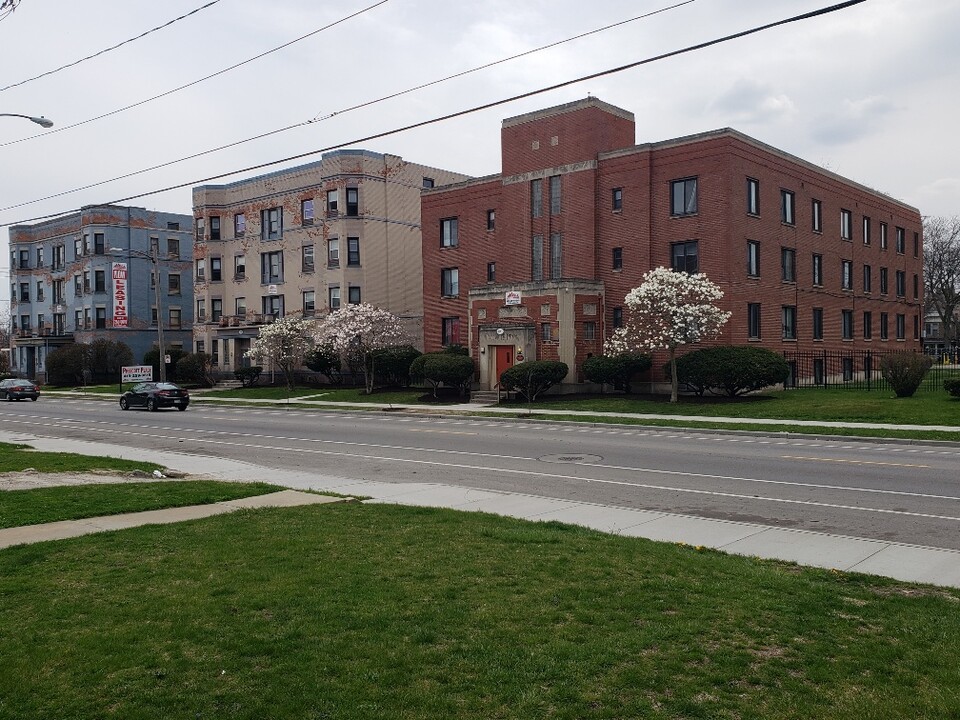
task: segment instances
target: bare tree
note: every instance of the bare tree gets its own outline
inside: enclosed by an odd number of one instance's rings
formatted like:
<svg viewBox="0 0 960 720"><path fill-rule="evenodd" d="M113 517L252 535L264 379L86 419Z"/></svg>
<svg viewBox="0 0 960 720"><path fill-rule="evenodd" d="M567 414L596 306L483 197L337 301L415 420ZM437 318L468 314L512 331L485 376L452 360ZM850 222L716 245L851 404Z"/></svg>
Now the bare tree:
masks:
<svg viewBox="0 0 960 720"><path fill-rule="evenodd" d="M924 218L924 255L923 264L926 300L928 306L935 308L941 320L944 340L948 346L957 345L960 304L960 217L949 218L934 216Z"/></svg>

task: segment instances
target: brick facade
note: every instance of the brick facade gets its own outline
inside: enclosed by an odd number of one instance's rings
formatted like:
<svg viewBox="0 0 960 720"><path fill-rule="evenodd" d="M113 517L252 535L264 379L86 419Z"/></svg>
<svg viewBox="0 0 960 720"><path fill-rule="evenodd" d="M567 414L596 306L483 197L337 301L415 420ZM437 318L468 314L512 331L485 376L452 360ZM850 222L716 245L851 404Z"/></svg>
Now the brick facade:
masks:
<svg viewBox="0 0 960 720"><path fill-rule="evenodd" d="M562 358L572 367L567 382L581 381L580 365L610 335L626 294L654 266L672 267L680 258L719 285L726 294L720 305L733 313L719 342L734 344L756 343L779 352L920 349L922 270L922 224L918 210L728 128L661 142L635 145L633 115L593 98L504 120L502 131L502 174L423 191L424 338L427 351L441 348L453 317L471 331L460 338L483 368L486 352L484 328L497 324L507 290L520 290L522 304L535 309L527 323L540 331L539 306L556 301L554 285L582 281L598 282L596 325L585 330L596 338L586 339L583 316L556 318L558 342L536 345L536 359ZM443 240L443 221L456 218L458 229L456 245ZM456 268L459 291L444 293L443 277ZM748 268L748 245L752 242L756 264ZM755 191L756 207L747 206L749 192ZM821 330L814 332L814 315L822 317ZM814 227L814 203L819 207L819 227ZM814 279L814 255L819 256L819 276ZM481 369L481 383L492 384Z"/></svg>

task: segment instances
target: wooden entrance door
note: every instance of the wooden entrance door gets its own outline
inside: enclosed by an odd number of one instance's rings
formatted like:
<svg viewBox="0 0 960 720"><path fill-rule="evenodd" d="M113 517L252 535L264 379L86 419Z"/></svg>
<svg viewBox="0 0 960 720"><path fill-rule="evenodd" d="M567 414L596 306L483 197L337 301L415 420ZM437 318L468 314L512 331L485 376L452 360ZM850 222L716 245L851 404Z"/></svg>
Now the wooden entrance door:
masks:
<svg viewBox="0 0 960 720"><path fill-rule="evenodd" d="M513 345L499 345L495 347L496 352L495 357L496 365L495 374L491 381L491 388L497 388L500 381L500 376L503 371L513 366L515 362L515 355Z"/></svg>

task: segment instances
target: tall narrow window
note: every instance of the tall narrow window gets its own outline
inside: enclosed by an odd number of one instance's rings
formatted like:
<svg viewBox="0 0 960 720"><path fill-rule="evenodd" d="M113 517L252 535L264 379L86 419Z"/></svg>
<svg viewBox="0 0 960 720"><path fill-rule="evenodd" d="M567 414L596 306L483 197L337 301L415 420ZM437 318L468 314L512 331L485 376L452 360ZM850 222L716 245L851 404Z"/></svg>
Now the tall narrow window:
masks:
<svg viewBox="0 0 960 720"><path fill-rule="evenodd" d="M879 225L880 243L880 249L885 251L888 247L888 228L887 223L881 221Z"/></svg>
<svg viewBox="0 0 960 720"><path fill-rule="evenodd" d="M446 317L442 318L441 335L441 342L444 347L461 344L460 329L460 317Z"/></svg>
<svg viewBox="0 0 960 720"><path fill-rule="evenodd" d="M795 250L791 248L781 248L781 279L785 282L795 282L796 278L795 259Z"/></svg>
<svg viewBox="0 0 960 720"><path fill-rule="evenodd" d="M912 278L913 292L913 299L915 300L919 299L919 279L918 274L913 274Z"/></svg>
<svg viewBox="0 0 960 720"><path fill-rule="evenodd" d="M896 314L896 340L905 340L905 314Z"/></svg>
<svg viewBox="0 0 960 720"><path fill-rule="evenodd" d="M328 304L331 311L338 310L341 306L341 293L339 285L328 288Z"/></svg>
<svg viewBox="0 0 960 720"><path fill-rule="evenodd" d="M622 188L612 188L612 210L615 212L622 210L623 194Z"/></svg>
<svg viewBox="0 0 960 720"><path fill-rule="evenodd" d="M245 223L245 213L238 213L234 215L234 231L235 237L240 237L244 236L246 224Z"/></svg>
<svg viewBox="0 0 960 720"><path fill-rule="evenodd" d="M753 277L760 277L760 243L756 241L747 241L747 275Z"/></svg>
<svg viewBox="0 0 960 720"><path fill-rule="evenodd" d="M445 268L441 270L441 295L444 297L455 297L459 295L459 275L458 268Z"/></svg>
<svg viewBox="0 0 960 720"><path fill-rule="evenodd" d="M531 277L532 281L543 281L543 238L540 234L532 237L532 244L531 261L532 265L531 270Z"/></svg>
<svg viewBox="0 0 960 720"><path fill-rule="evenodd" d="M895 281L896 297L905 297L906 293L906 275L905 271L897 270L895 273Z"/></svg>
<svg viewBox="0 0 960 720"><path fill-rule="evenodd" d="M888 340L889 336L889 330L888 313L884 312L880 312L880 326L879 331L881 340Z"/></svg>
<svg viewBox="0 0 960 720"><path fill-rule="evenodd" d="M551 176L549 181L550 195L550 214L555 216L561 214L561 176L557 175L558 176Z"/></svg>
<svg viewBox="0 0 960 720"><path fill-rule="evenodd" d="M751 215L760 215L760 181L752 178L747 178L747 213Z"/></svg>
<svg viewBox="0 0 960 720"><path fill-rule="evenodd" d="M796 306L782 306L782 338L786 340L796 340Z"/></svg>
<svg viewBox="0 0 960 720"><path fill-rule="evenodd" d="M919 233L914 231L913 236L913 257L915 258L919 257L919 244L920 246L919 237Z"/></svg>
<svg viewBox="0 0 960 720"><path fill-rule="evenodd" d="M823 259L821 254L812 254L812 280L814 286L823 286Z"/></svg>
<svg viewBox="0 0 960 720"><path fill-rule="evenodd" d="M846 340L853 339L854 331L853 311L845 308L842 312L842 338Z"/></svg>
<svg viewBox="0 0 960 720"><path fill-rule="evenodd" d="M690 215L698 213L698 182L697 178L687 178L685 179L675 180L671 182L671 215L676 216Z"/></svg>
<svg viewBox="0 0 960 720"><path fill-rule="evenodd" d="M683 272L694 274L699 271L698 250L698 241L689 241L685 242L672 244L671 249L671 266L674 271Z"/></svg>
<svg viewBox="0 0 960 720"><path fill-rule="evenodd" d="M222 257L210 257L210 280L213 282L218 282L222 281Z"/></svg>
<svg viewBox="0 0 960 720"><path fill-rule="evenodd" d="M849 260L842 260L841 267L841 288L845 290L853 290L853 263Z"/></svg>
<svg viewBox="0 0 960 720"><path fill-rule="evenodd" d="M812 230L818 233L822 232L822 204L821 200L813 199L811 205Z"/></svg>
<svg viewBox="0 0 960 720"><path fill-rule="evenodd" d="M283 254L279 251L266 253L261 253L261 280L262 284L275 284L283 281Z"/></svg>
<svg viewBox="0 0 960 720"><path fill-rule="evenodd" d="M263 210L261 215L262 227L262 240L272 240L280 238L282 234L282 208L272 208L267 210Z"/></svg>
<svg viewBox="0 0 960 720"><path fill-rule="evenodd" d="M359 190L355 187L348 187L346 190L346 215L349 217L354 217L359 216Z"/></svg>
<svg viewBox="0 0 960 720"><path fill-rule="evenodd" d="M531 216L534 218L538 218L542 216L542 179L533 179L530 184L531 198Z"/></svg>
<svg viewBox="0 0 960 720"><path fill-rule="evenodd" d="M314 203L313 199L304 199L301 203L301 215L302 225L306 226L313 225L314 221Z"/></svg>
<svg viewBox="0 0 960 720"><path fill-rule="evenodd" d="M339 242L339 238L330 238L327 242L327 264L329 268L336 268L340 265Z"/></svg>
<svg viewBox="0 0 960 720"><path fill-rule="evenodd" d="M105 253L105 238L104 233L94 233L94 252L101 255Z"/></svg>
<svg viewBox="0 0 960 720"><path fill-rule="evenodd" d="M863 218L862 230L863 236L863 245L871 245L872 240L871 235L871 219L865 215Z"/></svg>
<svg viewBox="0 0 960 720"><path fill-rule="evenodd" d="M195 219L195 238L197 242L203 242L205 239L205 222L204 218L200 217Z"/></svg>
<svg viewBox="0 0 960 720"><path fill-rule="evenodd" d="M850 210L842 209L841 212L840 234L842 240L852 240L852 213Z"/></svg>
<svg viewBox="0 0 960 720"><path fill-rule="evenodd" d="M552 233L550 240L551 268L551 279L560 279L562 276L562 237L560 233Z"/></svg>
<svg viewBox="0 0 960 720"><path fill-rule="evenodd" d="M210 216L209 220L210 222L210 241L219 241L221 238L221 231L220 216Z"/></svg>
<svg viewBox="0 0 960 720"><path fill-rule="evenodd" d="M863 311L863 328L862 330L864 339L872 339L872 312L868 311Z"/></svg>
<svg viewBox="0 0 960 720"><path fill-rule="evenodd" d="M761 339L761 305L758 303L748 303L747 310L748 338L756 340Z"/></svg>
<svg viewBox="0 0 960 720"><path fill-rule="evenodd" d="M617 306L612 309L612 327L617 328L623 327L623 310L621 306Z"/></svg>
<svg viewBox="0 0 960 720"><path fill-rule="evenodd" d="M487 263L487 273L486 275L488 283L496 283L496 263L492 261Z"/></svg>
<svg viewBox="0 0 960 720"><path fill-rule="evenodd" d="M870 265L866 264L863 267L863 289L864 293L872 293L872 269Z"/></svg>
<svg viewBox="0 0 960 720"><path fill-rule="evenodd" d="M888 269L885 267L880 267L879 272L879 276L880 294L884 295L888 294Z"/></svg>
<svg viewBox="0 0 960 720"><path fill-rule="evenodd" d="M351 304L356 305L361 303L361 288L358 286L349 286L348 289L348 303Z"/></svg>
<svg viewBox="0 0 960 720"><path fill-rule="evenodd" d="M791 191L785 190L781 190L781 221L786 224L791 225L795 225L795 194Z"/></svg>
<svg viewBox="0 0 960 720"><path fill-rule="evenodd" d="M812 308L812 336L814 340L823 340L823 308Z"/></svg>
<svg viewBox="0 0 960 720"><path fill-rule="evenodd" d="M441 247L456 247L458 244L458 218L446 218L441 220Z"/></svg>
<svg viewBox="0 0 960 720"><path fill-rule="evenodd" d="M241 254L234 257L234 279L239 280L245 279L245 255Z"/></svg>
<svg viewBox="0 0 960 720"><path fill-rule="evenodd" d="M332 217L338 214L338 189L331 189L326 192L326 210L328 217Z"/></svg>
<svg viewBox="0 0 960 720"><path fill-rule="evenodd" d="M304 317L310 317L314 315L315 311L315 291L310 290L302 292L302 312Z"/></svg>
<svg viewBox="0 0 960 720"><path fill-rule="evenodd" d="M495 209L488 209L486 215L486 227L489 232L495 230Z"/></svg>
<svg viewBox="0 0 960 720"><path fill-rule="evenodd" d="M612 269L617 270L621 270L623 267L623 247L616 247L612 249Z"/></svg>
<svg viewBox="0 0 960 720"><path fill-rule="evenodd" d="M348 252L347 265L351 267L359 267L361 263L360 260L360 256L359 237L347 237L347 248Z"/></svg>
<svg viewBox="0 0 960 720"><path fill-rule="evenodd" d="M314 245L306 245L302 247L302 271L306 273L314 272L315 268L314 255Z"/></svg>
<svg viewBox="0 0 960 720"><path fill-rule="evenodd" d="M905 232L904 228L900 227L896 227L896 254L905 254Z"/></svg>

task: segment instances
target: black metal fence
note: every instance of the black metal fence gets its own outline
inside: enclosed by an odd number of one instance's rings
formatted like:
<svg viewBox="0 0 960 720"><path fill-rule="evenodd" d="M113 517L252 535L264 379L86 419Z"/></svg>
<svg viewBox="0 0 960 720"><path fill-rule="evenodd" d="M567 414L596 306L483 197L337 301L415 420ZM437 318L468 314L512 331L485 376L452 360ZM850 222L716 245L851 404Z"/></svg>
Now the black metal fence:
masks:
<svg viewBox="0 0 960 720"><path fill-rule="evenodd" d="M871 351L791 351L783 352L790 369L790 376L785 384L786 388L820 387L863 389L870 390L887 390L891 387L882 377L880 370L880 361L886 355L891 353ZM933 389L942 388L943 379L960 376L960 366L956 362L957 358L947 355L931 356L934 362L920 387Z"/></svg>

